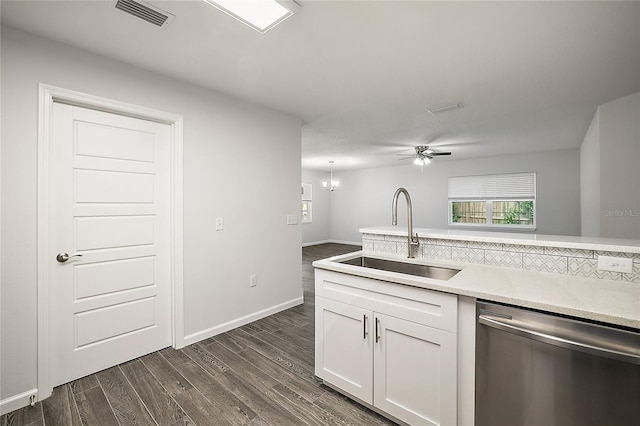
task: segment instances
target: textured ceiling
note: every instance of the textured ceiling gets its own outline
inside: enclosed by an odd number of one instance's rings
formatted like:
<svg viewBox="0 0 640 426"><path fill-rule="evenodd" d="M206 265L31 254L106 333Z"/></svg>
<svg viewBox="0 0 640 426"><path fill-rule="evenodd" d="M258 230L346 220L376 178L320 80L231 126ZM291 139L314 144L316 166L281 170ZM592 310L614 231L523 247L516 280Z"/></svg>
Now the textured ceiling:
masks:
<svg viewBox="0 0 640 426"><path fill-rule="evenodd" d="M301 1L300 12L263 36L201 1L155 1L151 2L177 17L164 31L114 8L114 1L1 1L2 22L7 25L299 116L303 120L302 161L304 167L328 169L328 160L335 160L335 170L398 164L396 153L416 145L436 145L455 153L449 158L441 157L438 161L500 154L578 147L598 105L640 90L640 2L588 1L495 2L359 1ZM435 116L428 115L426 109L461 102L465 108Z"/></svg>

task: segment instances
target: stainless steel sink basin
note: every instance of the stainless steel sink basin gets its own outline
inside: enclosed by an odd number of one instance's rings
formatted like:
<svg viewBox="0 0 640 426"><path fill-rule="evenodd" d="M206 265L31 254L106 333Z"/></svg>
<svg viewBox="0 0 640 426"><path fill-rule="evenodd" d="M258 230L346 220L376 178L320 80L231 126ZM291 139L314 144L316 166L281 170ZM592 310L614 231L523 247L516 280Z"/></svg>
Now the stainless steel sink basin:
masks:
<svg viewBox="0 0 640 426"><path fill-rule="evenodd" d="M441 280L449 280L461 270L434 266L400 262L361 256L340 262L340 263L369 268L388 271Z"/></svg>

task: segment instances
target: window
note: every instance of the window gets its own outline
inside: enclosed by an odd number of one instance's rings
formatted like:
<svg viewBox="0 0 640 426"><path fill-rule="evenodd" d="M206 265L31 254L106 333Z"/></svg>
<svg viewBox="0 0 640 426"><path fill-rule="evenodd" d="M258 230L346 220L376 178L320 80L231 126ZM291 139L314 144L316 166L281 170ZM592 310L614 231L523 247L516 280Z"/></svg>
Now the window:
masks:
<svg viewBox="0 0 640 426"><path fill-rule="evenodd" d="M301 189L301 196L302 200L301 205L301 223L312 223L312 184L307 183L303 183Z"/></svg>
<svg viewBox="0 0 640 426"><path fill-rule="evenodd" d="M301 222L304 223L311 223L312 221L312 202L310 201L302 201L301 208L301 218L302 218Z"/></svg>
<svg viewBox="0 0 640 426"><path fill-rule="evenodd" d="M451 201L452 217L452 222L455 223L478 224L487 224L487 203L483 201L478 202L476 201Z"/></svg>
<svg viewBox="0 0 640 426"><path fill-rule="evenodd" d="M449 178L449 225L456 226L527 229L534 230L536 226L535 218L536 186L536 174L532 173L526 173L455 177Z"/></svg>

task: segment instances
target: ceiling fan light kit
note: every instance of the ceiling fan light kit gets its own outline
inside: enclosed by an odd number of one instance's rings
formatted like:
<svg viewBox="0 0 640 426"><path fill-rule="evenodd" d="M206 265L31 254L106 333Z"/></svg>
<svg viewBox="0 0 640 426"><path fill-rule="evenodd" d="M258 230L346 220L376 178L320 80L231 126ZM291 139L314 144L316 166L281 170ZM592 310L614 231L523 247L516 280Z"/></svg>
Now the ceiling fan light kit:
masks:
<svg viewBox="0 0 640 426"><path fill-rule="evenodd" d="M446 156L451 155L451 152L437 152L429 148L428 146L421 145L414 147L415 151L415 154L405 155L407 154L396 154L405 156L406 157L400 160L413 159L413 164L419 166L423 166L428 165L435 156Z"/></svg>
<svg viewBox="0 0 640 426"><path fill-rule="evenodd" d="M420 166L423 166L428 164L432 161L430 159L424 156L419 156L414 159L413 164Z"/></svg>

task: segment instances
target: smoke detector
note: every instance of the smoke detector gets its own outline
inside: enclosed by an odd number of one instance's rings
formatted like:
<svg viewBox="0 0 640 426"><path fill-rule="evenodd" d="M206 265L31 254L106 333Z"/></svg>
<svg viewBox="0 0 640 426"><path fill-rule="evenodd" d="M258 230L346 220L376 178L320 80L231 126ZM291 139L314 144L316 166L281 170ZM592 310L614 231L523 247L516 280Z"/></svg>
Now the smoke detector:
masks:
<svg viewBox="0 0 640 426"><path fill-rule="evenodd" d="M139 0L115 0L115 8L123 11L150 23L162 29L166 28L175 16L147 2Z"/></svg>
<svg viewBox="0 0 640 426"><path fill-rule="evenodd" d="M462 103L458 102L459 103L432 108L427 109L427 111L430 115L434 116L437 114L439 114L462 108L464 107Z"/></svg>

